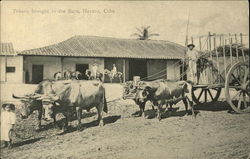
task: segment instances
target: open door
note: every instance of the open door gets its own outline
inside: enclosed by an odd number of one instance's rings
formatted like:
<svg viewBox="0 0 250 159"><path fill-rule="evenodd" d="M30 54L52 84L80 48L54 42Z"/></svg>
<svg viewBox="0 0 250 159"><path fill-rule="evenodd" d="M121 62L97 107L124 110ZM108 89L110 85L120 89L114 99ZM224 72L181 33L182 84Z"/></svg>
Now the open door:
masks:
<svg viewBox="0 0 250 159"><path fill-rule="evenodd" d="M79 71L81 74L81 79L85 79L85 80L89 78L85 75L86 70L89 69L89 65L87 64L76 64L76 71Z"/></svg>
<svg viewBox="0 0 250 159"><path fill-rule="evenodd" d="M145 60L135 60L133 59L129 61L129 80L133 80L133 76L140 76L140 78L144 78L147 77L147 61Z"/></svg>
<svg viewBox="0 0 250 159"><path fill-rule="evenodd" d="M32 65L32 82L33 84L37 84L41 82L43 79L43 65Z"/></svg>

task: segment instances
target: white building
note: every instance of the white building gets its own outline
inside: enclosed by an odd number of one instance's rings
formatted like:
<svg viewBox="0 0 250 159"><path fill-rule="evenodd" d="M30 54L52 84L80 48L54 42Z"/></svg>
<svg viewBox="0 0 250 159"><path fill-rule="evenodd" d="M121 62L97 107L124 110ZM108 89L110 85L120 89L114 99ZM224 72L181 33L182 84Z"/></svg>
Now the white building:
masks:
<svg viewBox="0 0 250 159"><path fill-rule="evenodd" d="M153 80L162 78L171 79L180 79L180 64L179 66L180 59L184 58L186 50L186 47L180 45L172 42L155 40L140 40L124 39L90 36L75 36L60 43L34 49L21 51L16 54L11 44L3 44L3 53L1 47L1 76L2 74L1 81L6 82L31 83L35 84L45 79L53 79L54 73L59 71L63 72L67 70L70 71L79 71L84 74L86 69L91 69L94 63L98 65L99 72L105 69L111 70L114 63L116 66L118 71L123 73L123 81L132 80L134 76L139 76L146 80ZM105 82L109 82L108 78L105 78ZM5 67L8 69L6 73ZM8 51L5 51L6 47ZM8 48L11 46L12 49Z"/></svg>
<svg viewBox="0 0 250 159"><path fill-rule="evenodd" d="M23 83L24 78L23 77L23 56L18 56L16 53L16 52L13 47L12 43L1 43L0 48L0 82L3 83Z"/></svg>

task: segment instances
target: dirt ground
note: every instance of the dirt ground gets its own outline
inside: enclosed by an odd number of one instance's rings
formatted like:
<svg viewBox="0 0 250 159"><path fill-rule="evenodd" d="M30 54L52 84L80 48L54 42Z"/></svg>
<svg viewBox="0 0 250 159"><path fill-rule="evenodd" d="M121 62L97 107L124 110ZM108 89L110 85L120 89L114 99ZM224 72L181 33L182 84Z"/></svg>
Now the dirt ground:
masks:
<svg viewBox="0 0 250 159"><path fill-rule="evenodd" d="M227 104L221 101L211 105L195 106L198 113L196 119L192 119L191 115L186 116L182 102L175 106L175 110L172 114L164 113L163 118L160 122L154 118L154 113L149 102L146 107L146 112L147 120L133 115L137 113L139 108L130 100L120 100L108 103L109 113L104 115L105 127L99 127L96 121L97 117L96 110L92 109L90 113L85 113L85 117L82 119L84 130L79 133L76 129L77 122L75 120L70 123L71 128L69 133L60 135L60 130L56 129L51 122L43 122L44 128L38 132L34 131L36 113L25 120L18 119L16 132L23 137L31 137L27 139L14 138L14 145L13 149L1 149L1 159L12 158L26 159L29 158L44 158L48 159L53 158L61 158L108 159L150 159L183 158L187 159L196 158L198 159L203 158L220 158L230 159L247 158L250 153L250 114L239 114L229 113Z"/></svg>

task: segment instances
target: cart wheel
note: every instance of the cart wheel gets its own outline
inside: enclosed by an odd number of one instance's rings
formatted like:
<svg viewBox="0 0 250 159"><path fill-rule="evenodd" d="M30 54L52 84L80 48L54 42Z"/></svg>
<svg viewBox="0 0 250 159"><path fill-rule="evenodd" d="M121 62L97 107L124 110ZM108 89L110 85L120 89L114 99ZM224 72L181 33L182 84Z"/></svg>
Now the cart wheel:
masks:
<svg viewBox="0 0 250 159"><path fill-rule="evenodd" d="M198 104L209 103L215 102L217 101L219 97L221 92L221 88L220 87L216 88L199 87L193 87L192 92L192 98L194 102L198 105Z"/></svg>
<svg viewBox="0 0 250 159"><path fill-rule="evenodd" d="M235 112L240 113L249 113L250 111L250 99L249 95L250 91L250 86L249 80L250 82L249 69L249 61L245 62L240 62L233 65L229 71L226 77L225 88L225 94L227 101Z"/></svg>

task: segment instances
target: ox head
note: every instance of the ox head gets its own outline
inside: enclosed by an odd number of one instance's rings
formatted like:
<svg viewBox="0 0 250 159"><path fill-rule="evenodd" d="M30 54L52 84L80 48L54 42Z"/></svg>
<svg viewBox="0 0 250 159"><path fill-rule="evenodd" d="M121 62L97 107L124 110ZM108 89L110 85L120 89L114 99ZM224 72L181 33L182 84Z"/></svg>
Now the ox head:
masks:
<svg viewBox="0 0 250 159"><path fill-rule="evenodd" d="M22 103L20 107L20 110L21 118L24 119L28 118L29 115L33 113L33 111L38 110L42 110L42 105L41 101L40 101L36 99L40 97L36 94L31 94L23 96L17 96L13 94L12 97L16 99L19 99Z"/></svg>
<svg viewBox="0 0 250 159"><path fill-rule="evenodd" d="M137 89L137 87L133 85L133 81L129 81L125 83L124 82L123 89L123 98L124 100L128 98L133 98L135 93L136 93Z"/></svg>
<svg viewBox="0 0 250 159"><path fill-rule="evenodd" d="M59 99L59 97L53 94L48 94L50 95L42 95L37 99L41 100L43 109L44 109L44 120L47 120L48 121L52 119L55 112L55 107L59 105L58 101Z"/></svg>
<svg viewBox="0 0 250 159"><path fill-rule="evenodd" d="M140 102L141 103L145 102L149 99L150 93L152 89L152 88L145 83L144 82L140 82L138 88L137 87L136 97L136 101Z"/></svg>

